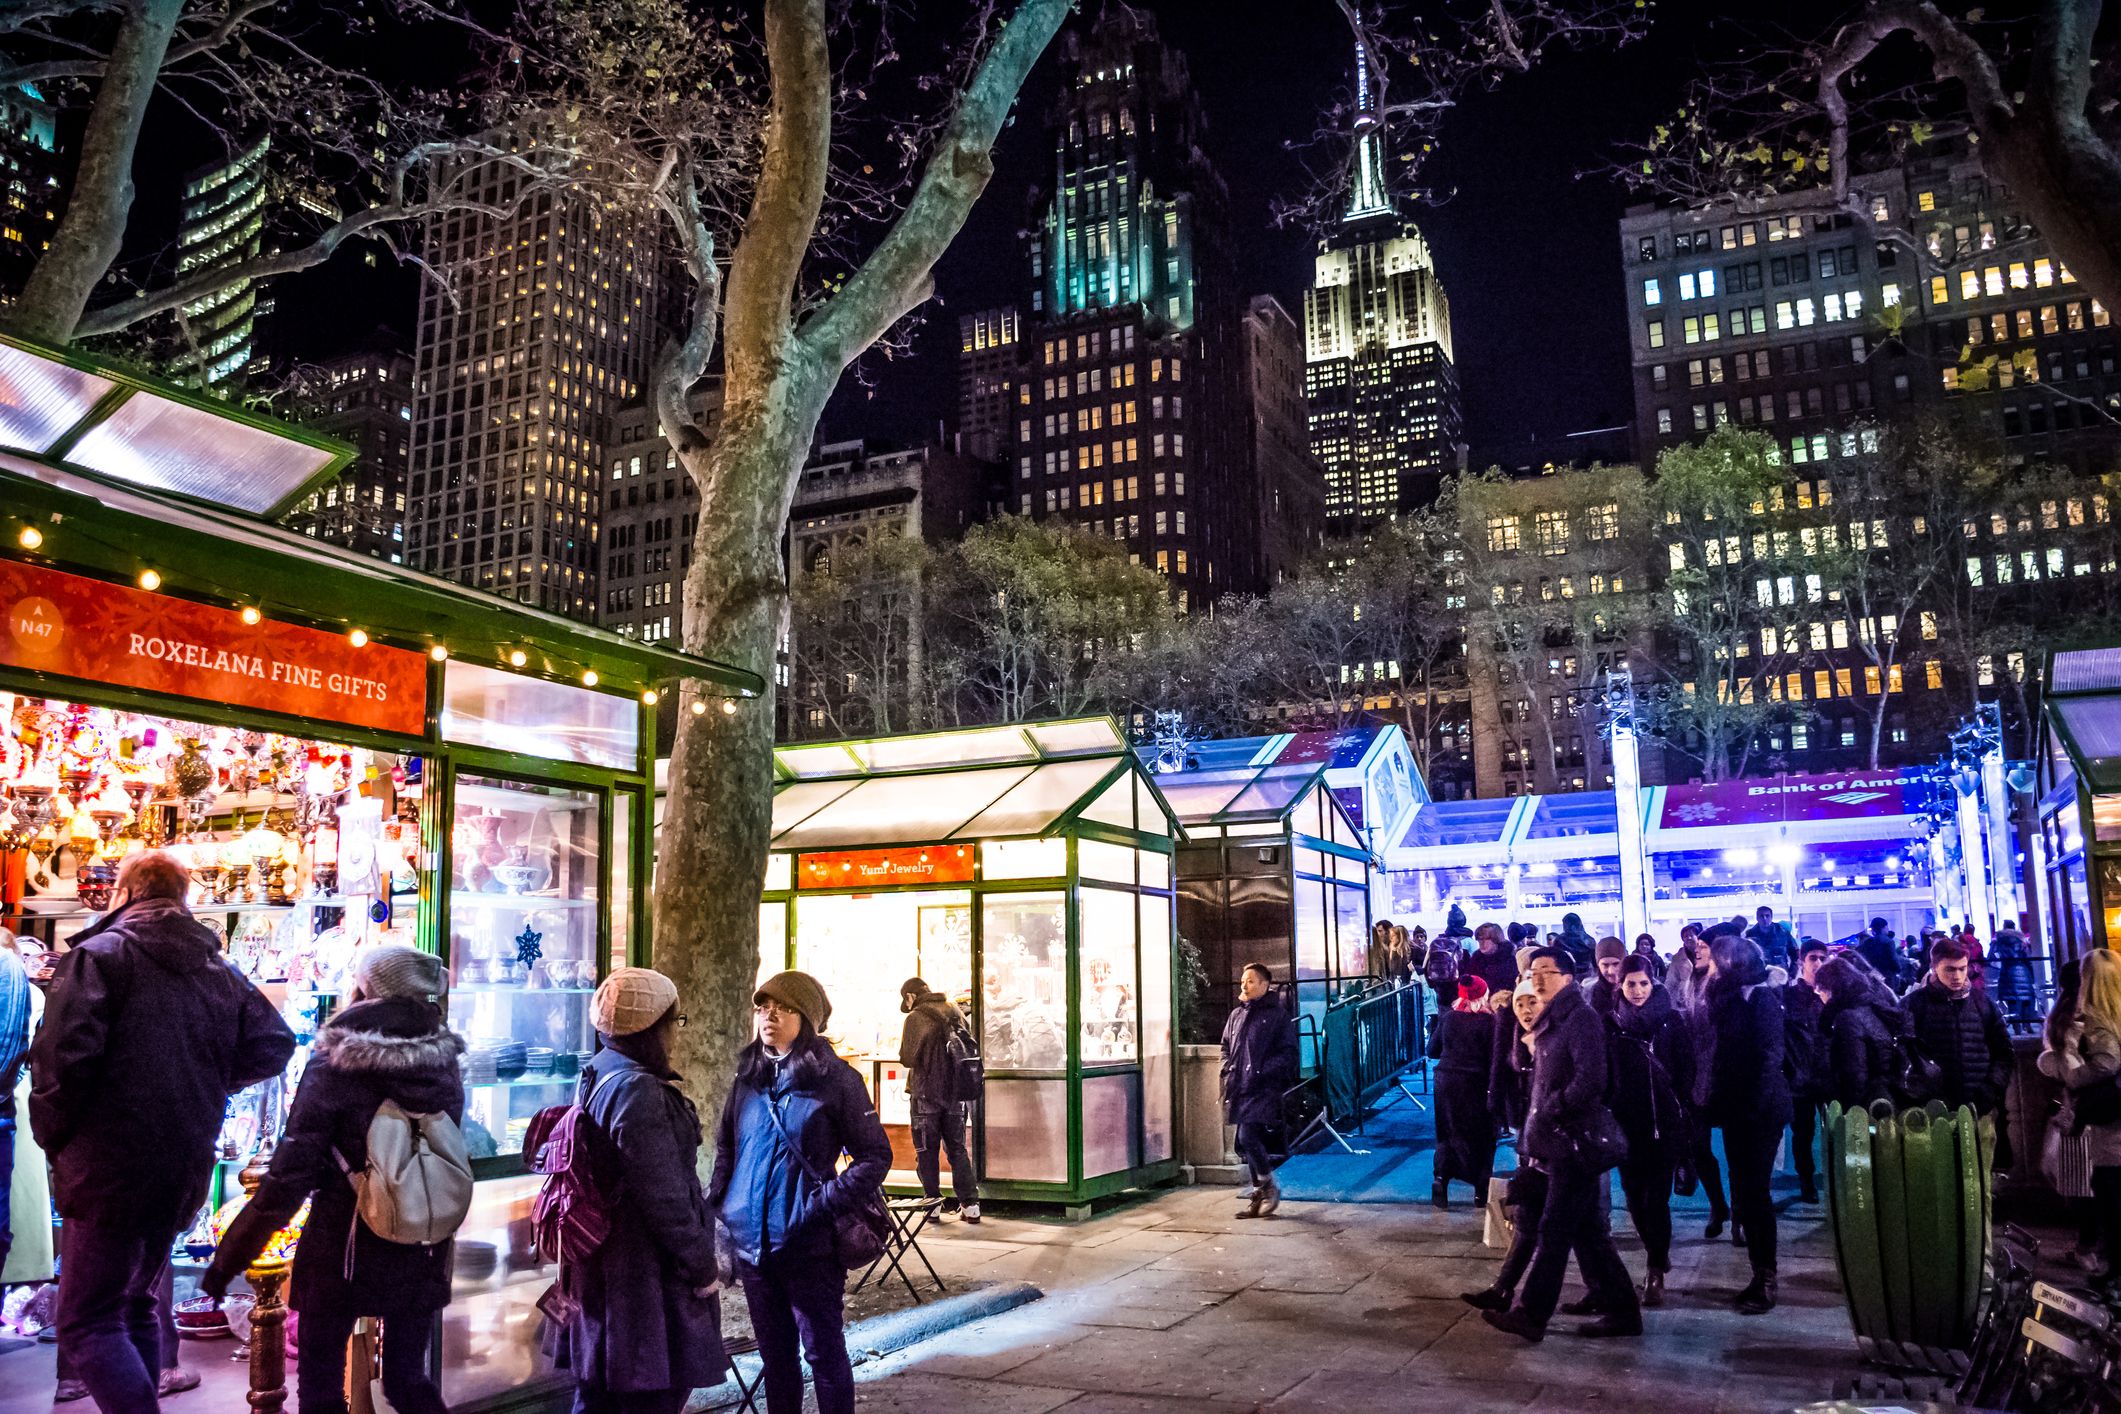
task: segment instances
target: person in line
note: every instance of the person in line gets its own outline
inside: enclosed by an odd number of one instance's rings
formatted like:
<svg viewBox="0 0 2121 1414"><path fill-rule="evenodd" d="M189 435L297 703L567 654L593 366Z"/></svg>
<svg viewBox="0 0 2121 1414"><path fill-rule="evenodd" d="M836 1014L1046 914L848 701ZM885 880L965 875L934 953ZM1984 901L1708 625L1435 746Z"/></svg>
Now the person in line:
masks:
<svg viewBox="0 0 2121 1414"><path fill-rule="evenodd" d="M1391 947L1393 925L1390 920L1380 918L1372 923L1365 960L1365 966L1370 975L1382 976L1381 966Z"/></svg>
<svg viewBox="0 0 2121 1414"><path fill-rule="evenodd" d="M1438 1015L1427 1042L1427 1056L1436 1062L1436 1135L1432 1203L1437 1209L1447 1209L1449 1182L1462 1181L1471 1185L1476 1206L1485 1203L1497 1144L1495 1118L1489 1106L1489 1078L1495 1044L1496 1017L1488 1004L1486 983L1470 974L1458 980L1456 1002Z"/></svg>
<svg viewBox="0 0 2121 1414"><path fill-rule="evenodd" d="M1707 965L1707 952L1700 926L1689 923L1682 929L1680 946L1665 970L1664 984L1676 1007L1683 1013L1692 1012L1697 1006L1705 981Z"/></svg>
<svg viewBox="0 0 2121 1414"><path fill-rule="evenodd" d="M1647 958L1654 964L1660 977L1667 962L1659 952L1654 936L1646 932L1636 935L1633 946L1634 954Z"/></svg>
<svg viewBox="0 0 2121 1414"><path fill-rule="evenodd" d="M448 985L440 957L403 945L373 947L359 954L346 1003L318 1033L267 1175L226 1232L199 1284L202 1293L218 1301L306 1200L312 1204L295 1258L288 1302L298 1314L298 1407L302 1414L343 1414L348 1340L359 1317L381 1318L384 1326L382 1385L393 1407L403 1414L442 1414L446 1406L429 1373L428 1352L436 1315L450 1301L453 1242L404 1244L380 1238L361 1221L348 1175L366 1168L369 1125L386 1099L410 1114L444 1113L461 1124L466 1101L459 1063L464 1041L444 1025L440 1004Z"/></svg>
<svg viewBox="0 0 2121 1414"><path fill-rule="evenodd" d="M1460 1292L1460 1300L1482 1311L1505 1311L1512 1305L1518 1284L1534 1256L1547 1190L1547 1176L1539 1166L1522 1155L1506 1186L1505 1204L1511 1215L1511 1240L1495 1279L1488 1287ZM1525 978L1511 992L1495 996L1497 1078L1491 1080L1490 1101L1492 1113L1514 1125L1522 1125L1528 1095L1531 1054L1524 1041L1544 1008L1532 979Z"/></svg>
<svg viewBox="0 0 2121 1414"><path fill-rule="evenodd" d="M1600 1208L1599 1194L1604 1175L1578 1159L1577 1136L1616 1124L1605 1109L1608 1072L1606 1026L1584 1000L1566 947L1555 947L1537 951L1528 974L1543 1005L1530 1035L1533 1063L1530 1106L1519 1147L1520 1154L1547 1172L1548 1184L1535 1249L1522 1287L1509 1309L1482 1311L1485 1323L1534 1343L1542 1339L1556 1306L1571 1251L1576 1256L1589 1293L1570 1313L1599 1313L1576 1334L1595 1337L1640 1336L1643 1329L1639 1299Z"/></svg>
<svg viewBox="0 0 2121 1414"><path fill-rule="evenodd" d="M1819 1025L1825 1062L1820 1086L1823 1097L1851 1110L1892 1098L1890 1084L1894 1036L1907 1028L1906 1017L1890 991L1855 953L1843 953L1830 958L1814 973L1813 986L1821 1005Z"/></svg>
<svg viewBox="0 0 2121 1414"><path fill-rule="evenodd" d="M1569 954L1574 974L1580 978L1595 971L1595 943L1586 929L1578 913L1572 912L1563 915L1560 935L1549 935L1548 944L1563 947Z"/></svg>
<svg viewBox="0 0 2121 1414"><path fill-rule="evenodd" d="M2007 1021L2022 1022L2032 1019L2035 1003L2035 990L2030 946L2014 919L2005 919L1999 925L1988 952L1995 976L1994 996Z"/></svg>
<svg viewBox="0 0 2121 1414"><path fill-rule="evenodd" d="M1614 1069L1610 1085L1614 1113L1628 1139L1628 1152L1618 1168L1628 1213L1645 1248L1648 1269L1639 1293L1643 1307L1663 1306L1673 1232L1671 1207L1676 1169L1691 1152L1690 1119L1681 1097L1691 1090L1695 1067L1691 1032L1664 988L1656 983L1652 961L1638 955L1625 959L1619 988L1620 1004L1608 1020L1617 1036L1610 1053Z"/></svg>
<svg viewBox="0 0 2121 1414"><path fill-rule="evenodd" d="M1896 987L1902 972L1901 952L1886 918L1877 917L1870 920L1867 930L1860 936L1853 949L1889 987Z"/></svg>
<svg viewBox="0 0 2121 1414"><path fill-rule="evenodd" d="M902 983L900 1010L906 1015L899 1057L906 1070L916 1168L926 1199L941 1199L940 1158L947 1153L952 1178L953 1196L941 1202L940 1213L960 1213L965 1223L980 1224L977 1174L968 1149L965 1107L958 1097L959 1080L947 1050L953 1036L963 1037L969 1048L970 1028L960 1009L945 996L935 991L917 975Z"/></svg>
<svg viewBox="0 0 2121 1414"><path fill-rule="evenodd" d="M1707 1115L1722 1130L1733 1212L1744 1233L1753 1279L1736 1297L1737 1310L1746 1315L1765 1314L1777 1305L1777 1217L1771 1195L1772 1170L1783 1130L1789 1125L1792 1106L1784 1068L1785 1026L1780 992L1769 984L1767 966L1756 945L1742 936L1729 932L1711 941L1707 1011L1714 1038Z"/></svg>
<svg viewBox="0 0 2121 1414"><path fill-rule="evenodd" d="M1462 972L1479 977L1486 985L1491 994L1507 994L1515 989L1519 975L1514 947L1506 945L1502 929L1490 921L1482 924L1475 934L1476 948L1464 960Z"/></svg>
<svg viewBox="0 0 2121 1414"><path fill-rule="evenodd" d="M2101 1252L2107 1272L2121 1271L2121 1121L2094 1123L2078 1111L2086 1105L2087 1090L2121 1076L2121 955L2101 947L2082 958L2076 1011L2056 1046L2043 1051L2037 1062L2042 1072L2061 1082L2067 1092L2076 1130L2083 1136L2090 1165L2090 1188L2101 1235Z"/></svg>
<svg viewBox="0 0 2121 1414"><path fill-rule="evenodd" d="M1787 925L1775 920L1773 909L1765 904L1756 909L1755 923L1745 930L1745 936L1760 948L1767 966L1783 968L1787 972L1794 972L1798 965L1798 942Z"/></svg>
<svg viewBox="0 0 2121 1414"><path fill-rule="evenodd" d="M2013 1067L2013 1053L2007 1025L1987 991L1971 984L1971 958L1963 942L1946 936L1931 944L1929 974L1902 1001L1922 1052L1939 1066L1941 1085L1939 1096L1949 1108L1968 1105L1980 1116L1993 1115L2002 1103Z"/></svg>
<svg viewBox="0 0 2121 1414"><path fill-rule="evenodd" d="M2072 1260L2099 1279L2111 1276L2100 1253L2103 1232L2092 1190L2090 1141L2084 1129L2075 1123L2075 1107L2065 1089L2043 1132L2042 1170L2075 1219L2078 1233ZM2049 1058L2067 1047L2071 1030L2077 1019L2082 963L2074 958L2057 969L2057 993L2054 1005L2044 1024L2039 1069L2051 1077L2059 1074L2060 1058Z"/></svg>
<svg viewBox="0 0 2121 1414"><path fill-rule="evenodd" d="M267 999L223 959L218 934L195 920L186 905L189 870L168 851L150 850L129 856L120 866L111 911L76 937L54 972L44 1024L32 1045L30 1116L33 1134L49 1158L66 1238L57 1323L60 1342L97 1405L108 1414L157 1410L162 1337L155 1294L177 1235L204 1201L225 1104L231 1094L282 1072L295 1047L294 1037Z"/></svg>
<svg viewBox="0 0 2121 1414"><path fill-rule="evenodd" d="M1824 1101L1828 1070L1821 1016L1824 1005L1814 986L1818 972L1830 956L1828 947L1817 939L1806 939L1800 946L1798 973L1782 990L1785 1024L1785 1068L1790 1084L1792 1102L1791 1143L1800 1185L1800 1201L1807 1204L1818 1203L1816 1129Z"/></svg>
<svg viewBox="0 0 2121 1414"><path fill-rule="evenodd" d="M1710 968L1708 943L1700 926L1691 923L1682 928L1680 948L1665 971L1665 986L1676 1010L1687 1025L1696 1062L1692 1087L1681 1092L1689 1113L1692 1150L1686 1161L1699 1181L1709 1207L1709 1218L1703 1230L1703 1240L1713 1242L1723 1235L1732 1215L1724 1187L1721 1165L1713 1145L1713 1127L1705 1117L1711 1073L1707 1061L1713 1054L1714 1038L1707 1014L1705 991Z"/></svg>
<svg viewBox="0 0 2121 1414"><path fill-rule="evenodd" d="M1247 1219L1269 1216L1277 1209L1282 1196L1274 1174L1269 1139L1282 1120L1283 1093L1297 1080L1299 1065L1297 1030L1294 1016L1274 988L1272 973L1265 964L1252 962L1242 969L1239 1002L1226 1019L1221 1038L1221 1087L1226 1119L1236 1127L1236 1147L1246 1166L1250 1187L1246 1205L1236 1216Z"/></svg>
<svg viewBox="0 0 2121 1414"><path fill-rule="evenodd" d="M769 1414L798 1414L804 1408L804 1361L812 1372L818 1414L852 1414L855 1400L844 1326L845 1273L835 1252L836 1220L876 1194L891 1166L891 1150L861 1077L823 1037L832 1009L823 985L806 973L788 970L765 980L754 993L756 1036L739 1054L735 1080L718 1125L715 1167L707 1200L729 1231L761 1356ZM821 1185L809 1175L831 1176ZM852 1162L839 1169L843 1152Z"/></svg>
<svg viewBox="0 0 2121 1414"><path fill-rule="evenodd" d="M1421 980L1433 995L1438 1013L1449 1008L1454 1002L1460 977L1466 958L1458 938L1441 937L1410 956L1410 964L1419 968Z"/></svg>
<svg viewBox="0 0 2121 1414"><path fill-rule="evenodd" d="M1585 984L1586 999L1601 1017L1610 1017L1618 1006L1622 964L1628 956L1626 946L1619 937L1608 936L1600 939L1596 946L1594 956L1596 972Z"/></svg>

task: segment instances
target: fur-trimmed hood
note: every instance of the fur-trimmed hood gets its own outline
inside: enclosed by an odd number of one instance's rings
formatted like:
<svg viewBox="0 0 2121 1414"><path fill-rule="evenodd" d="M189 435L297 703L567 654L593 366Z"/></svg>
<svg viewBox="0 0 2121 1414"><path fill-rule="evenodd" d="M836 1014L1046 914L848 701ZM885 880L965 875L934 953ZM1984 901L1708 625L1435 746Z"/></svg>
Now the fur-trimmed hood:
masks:
<svg viewBox="0 0 2121 1414"><path fill-rule="evenodd" d="M462 1038L442 1025L439 1010L428 1003L400 997L357 1003L337 1015L317 1034L311 1060L343 1072L395 1076L431 1072L453 1072L465 1047Z"/></svg>

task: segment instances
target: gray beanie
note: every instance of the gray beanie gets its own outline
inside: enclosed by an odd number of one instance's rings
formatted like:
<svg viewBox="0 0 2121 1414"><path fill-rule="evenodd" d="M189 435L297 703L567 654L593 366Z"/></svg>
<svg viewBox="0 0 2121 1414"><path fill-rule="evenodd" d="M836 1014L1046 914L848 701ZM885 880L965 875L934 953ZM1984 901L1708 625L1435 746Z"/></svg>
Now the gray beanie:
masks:
<svg viewBox="0 0 2121 1414"><path fill-rule="evenodd" d="M824 988L813 976L799 971L784 971L769 978L760 984L754 995L754 1006L769 999L799 1013L809 1021L814 1031L821 1034L825 1031L832 1009Z"/></svg>
<svg viewBox="0 0 2121 1414"><path fill-rule="evenodd" d="M367 949L359 955L354 966L354 980L366 998L375 999L403 997L427 1001L438 1001L446 989L445 971L440 957L406 945L390 944Z"/></svg>

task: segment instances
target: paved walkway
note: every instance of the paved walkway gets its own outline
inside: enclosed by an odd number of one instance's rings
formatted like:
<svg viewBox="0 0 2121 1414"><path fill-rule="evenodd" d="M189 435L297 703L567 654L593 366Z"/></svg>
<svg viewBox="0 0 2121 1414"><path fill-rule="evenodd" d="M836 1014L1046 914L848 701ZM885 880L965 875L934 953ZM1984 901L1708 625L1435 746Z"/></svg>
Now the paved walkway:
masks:
<svg viewBox="0 0 2121 1414"><path fill-rule="evenodd" d="M949 1223L923 1244L943 1274L1033 1281L1048 1292L1045 1300L951 1333L862 1369L859 1390L864 1410L935 1414L958 1410L1013 1414L1182 1414L1186 1411L1556 1411L1775 1411L1827 1398L1861 1371L1834 1272L1821 1209L1797 1208L1784 1212L1780 1309L1764 1318L1738 1317L1727 1302L1747 1277L1743 1255L1726 1240L1702 1242L1699 1217L1684 1218L1667 1305L1641 1341L1581 1341L1565 1335L1566 1317L1535 1347L1490 1329L1455 1294L1490 1282L1501 1254L1481 1246L1478 1210L1390 1204L1286 1203L1271 1221L1235 1221L1232 1189L1178 1189L1076 1226L993 1218L977 1229ZM1623 1252L1639 1276L1640 1247L1623 1235Z"/></svg>

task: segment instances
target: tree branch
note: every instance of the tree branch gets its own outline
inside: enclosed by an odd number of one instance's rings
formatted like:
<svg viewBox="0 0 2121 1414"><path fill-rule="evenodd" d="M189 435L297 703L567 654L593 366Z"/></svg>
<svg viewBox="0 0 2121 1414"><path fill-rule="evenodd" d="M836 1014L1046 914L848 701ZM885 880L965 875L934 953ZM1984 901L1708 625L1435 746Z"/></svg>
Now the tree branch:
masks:
<svg viewBox="0 0 2121 1414"><path fill-rule="evenodd" d="M670 176L659 179L654 188L656 201L681 233L681 250L694 286L684 335L658 363L653 376L653 396L665 434L680 453L697 451L709 441L690 407L689 394L705 375L718 333L723 278L716 257L716 240L700 207L698 184L688 164L678 164L674 151L665 163Z"/></svg>
<svg viewBox="0 0 2121 1414"><path fill-rule="evenodd" d="M1031 70L1070 10L1068 0L1025 0L1010 17L970 81L904 212L874 253L806 325L801 336L831 368L844 368L932 293L932 268L959 231L992 173L992 149L998 133Z"/></svg>

